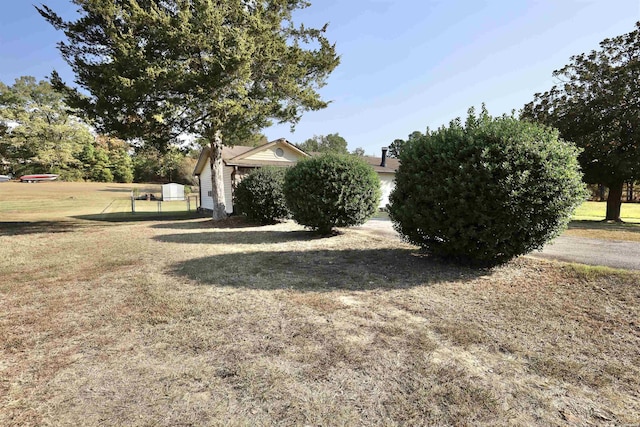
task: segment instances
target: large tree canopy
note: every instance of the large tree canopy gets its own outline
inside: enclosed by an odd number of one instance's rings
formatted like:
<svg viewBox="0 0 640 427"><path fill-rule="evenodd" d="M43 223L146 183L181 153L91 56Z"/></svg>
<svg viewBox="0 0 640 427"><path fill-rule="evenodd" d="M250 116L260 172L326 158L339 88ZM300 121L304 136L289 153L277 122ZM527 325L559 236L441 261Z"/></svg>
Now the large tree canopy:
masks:
<svg viewBox="0 0 640 427"><path fill-rule="evenodd" d="M320 30L293 23L293 12L310 4L303 0L103 0L74 0L80 15L76 21L65 21L46 5L37 10L56 28L64 31L68 41L60 43L59 49L75 73L79 90L66 87L54 72L53 81L61 88L65 88L69 103L86 111L99 130L127 139L140 137L162 148L174 137L183 132L195 133L207 139L211 145L211 155L214 207L214 219L225 216L221 158L222 140L233 143L270 124L270 119L295 124L304 111L321 109L327 106L318 93L329 74L340 63L334 47L324 36L326 25Z"/></svg>
<svg viewBox="0 0 640 427"><path fill-rule="evenodd" d="M634 31L611 39L605 39L600 44L600 49L589 53L573 56L569 64L553 73L560 82L544 93L535 95L535 100L525 106L522 114L523 118L533 119L558 128L563 138L574 142L583 150L579 157L586 182L603 184L609 187L606 220L619 220L623 182L640 178L640 22Z"/></svg>
<svg viewBox="0 0 640 427"><path fill-rule="evenodd" d="M25 173L41 173L45 172L60 173L66 180L80 164L76 158L85 145L92 143L94 138L87 126L68 113L68 108L63 101L62 95L54 90L48 81L38 81L32 76L24 76L17 79L13 85L8 86L0 82L0 159L6 168L3 172L18 175Z"/></svg>

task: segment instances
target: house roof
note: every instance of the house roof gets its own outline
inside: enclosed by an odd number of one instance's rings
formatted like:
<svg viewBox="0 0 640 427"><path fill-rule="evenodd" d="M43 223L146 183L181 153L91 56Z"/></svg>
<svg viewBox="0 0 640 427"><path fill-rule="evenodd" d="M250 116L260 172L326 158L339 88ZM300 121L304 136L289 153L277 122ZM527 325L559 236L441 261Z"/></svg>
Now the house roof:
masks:
<svg viewBox="0 0 640 427"><path fill-rule="evenodd" d="M254 149L254 147L246 146L234 146L230 147L226 146L223 146L222 154L222 158L225 163L229 160L242 154ZM193 175L200 175L202 172L205 166L209 165L209 158L211 150L209 146L203 148L202 152L201 152L195 167Z"/></svg>
<svg viewBox="0 0 640 427"><path fill-rule="evenodd" d="M304 157L309 157L309 154L303 151L293 144L292 144L284 138L281 138L268 143L251 149L251 150L243 152L236 156L230 159L226 164L238 164L235 162L240 162L244 159L249 157L256 153L270 148L276 145L283 145L287 147L291 150ZM224 158L224 152L223 154L223 160Z"/></svg>
<svg viewBox="0 0 640 427"><path fill-rule="evenodd" d="M398 168L400 164L399 160L394 158L387 157L385 167L380 166L382 162L382 158L373 156L361 156L367 163L373 167L376 172L385 173L394 173ZM314 151L307 153L313 156L319 156L325 153L321 152Z"/></svg>
<svg viewBox="0 0 640 427"><path fill-rule="evenodd" d="M399 160L394 158L386 157L386 163L385 167L381 167L382 158L373 156L362 156L365 161L372 166L375 171L381 173L394 173L398 168L400 164Z"/></svg>
<svg viewBox="0 0 640 427"><path fill-rule="evenodd" d="M246 157L279 144L285 146L307 158L309 155L285 139L281 138L257 147L239 145L233 146L223 146L222 155L223 162L228 166L235 166L256 167L268 165L283 166L282 162L261 161L257 164L255 160L244 160ZM206 146L200 154L198 161L194 169L194 175L200 175L205 166L209 164L210 147Z"/></svg>
<svg viewBox="0 0 640 427"><path fill-rule="evenodd" d="M238 145L230 147L224 146L222 152L222 158L224 163L228 166L257 167L269 165L280 166L286 166L281 162L261 160L259 161L248 159L247 158L258 152L269 148L278 144L285 144L291 149L305 157L321 155L322 153L316 152L306 153L283 138L281 138L257 147L244 146ZM400 163L398 159L387 157L385 167L381 166L382 157L368 156L362 156L363 160L373 167L376 172L393 174L398 168ZM209 165L210 147L206 146L203 150L200 155L194 171L194 175L200 175L205 167Z"/></svg>

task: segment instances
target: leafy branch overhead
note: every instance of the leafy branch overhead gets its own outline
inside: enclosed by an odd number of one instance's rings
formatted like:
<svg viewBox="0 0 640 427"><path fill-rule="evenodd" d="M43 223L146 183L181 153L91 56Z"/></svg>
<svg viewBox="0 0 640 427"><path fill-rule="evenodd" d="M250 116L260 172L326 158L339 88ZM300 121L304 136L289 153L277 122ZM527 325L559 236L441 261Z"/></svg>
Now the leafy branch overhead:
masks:
<svg viewBox="0 0 640 427"><path fill-rule="evenodd" d="M67 87L54 72L52 80L58 88L65 90L69 104L85 111L99 129L126 138L142 137L161 145L183 131L206 135L219 131L227 138L239 138L269 124L271 120L296 123L304 111L321 109L328 105L316 91L324 85L329 74L340 62L334 47L324 35L326 26L316 29L294 24L291 13L308 5L305 1L274 0L257 2L192 0L142 1L103 1L75 0L81 16L75 21L65 21L46 5L37 8L41 15L57 29L64 31L67 39L59 44L60 51L75 73L78 89Z"/></svg>

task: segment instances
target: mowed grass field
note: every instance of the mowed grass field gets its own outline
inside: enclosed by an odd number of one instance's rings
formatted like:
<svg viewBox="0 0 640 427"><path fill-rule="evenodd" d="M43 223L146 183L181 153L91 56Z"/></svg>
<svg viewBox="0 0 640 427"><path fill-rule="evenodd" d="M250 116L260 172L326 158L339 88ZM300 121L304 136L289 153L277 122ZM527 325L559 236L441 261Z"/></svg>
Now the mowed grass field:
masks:
<svg viewBox="0 0 640 427"><path fill-rule="evenodd" d="M574 217L575 220L591 220L596 221L601 220L605 217L606 209L606 202L593 202L589 201L584 203L575 210ZM623 201L621 211L621 219L626 222L631 223L640 223L640 203L624 203Z"/></svg>
<svg viewBox="0 0 640 427"><path fill-rule="evenodd" d="M141 184L58 182L22 183L13 181L3 183L0 187L0 215L3 221L40 220L47 221L52 219L67 220L85 216L91 219L118 219L125 220L137 217L162 216L157 214L187 212L187 201L162 202L159 210L157 201L135 200L136 215L132 215L132 209L130 197L132 190L137 189L140 194L154 194L157 198L162 195L161 185ZM195 210L195 201L194 205L190 209Z"/></svg>
<svg viewBox="0 0 640 427"><path fill-rule="evenodd" d="M623 203L621 210L621 219L625 222L621 223L608 223L601 221L605 218L606 208L606 202L595 202L587 201L577 208L572 221L564 235L571 236L610 240L620 240L640 242L640 203Z"/></svg>
<svg viewBox="0 0 640 427"><path fill-rule="evenodd" d="M0 364L0 425L162 425L576 425L636 425L640 423L640 274L544 261L523 257L494 270L466 269L438 263L403 242L348 228L332 238L319 238L291 222L258 228L234 218L216 224L205 218L176 218L127 221L101 211L126 185L44 183L0 185ZM38 199L34 209L16 209L19 197L26 208Z"/></svg>

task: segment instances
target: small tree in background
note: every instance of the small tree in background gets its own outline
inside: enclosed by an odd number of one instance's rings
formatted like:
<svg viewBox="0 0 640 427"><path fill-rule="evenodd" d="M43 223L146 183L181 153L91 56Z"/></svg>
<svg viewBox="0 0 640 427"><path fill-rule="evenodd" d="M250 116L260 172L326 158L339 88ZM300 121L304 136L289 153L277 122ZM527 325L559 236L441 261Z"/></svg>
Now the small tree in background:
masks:
<svg viewBox="0 0 640 427"><path fill-rule="evenodd" d="M404 145L409 142L419 139L424 136L420 131L413 131L408 137L406 141L402 139L396 139L389 145L389 149L388 156L394 158L399 158L399 157ZM426 135L430 132L427 126Z"/></svg>
<svg viewBox="0 0 640 427"><path fill-rule="evenodd" d="M308 153L315 152L341 154L348 154L347 141L337 133L324 135L317 135L304 141L303 143L297 144L298 148Z"/></svg>
<svg viewBox="0 0 640 427"><path fill-rule="evenodd" d="M275 223L290 216L285 200L283 192L283 187L285 174L285 170L281 168L271 167L265 167L252 170L238 185L234 193L234 206L238 213L245 215L249 221L256 222L263 225Z"/></svg>
<svg viewBox="0 0 640 427"><path fill-rule="evenodd" d="M357 148L353 150L351 154L354 155L362 157L365 156L365 152L364 148L360 147L357 147Z"/></svg>
<svg viewBox="0 0 640 427"><path fill-rule="evenodd" d="M324 154L324 155L303 160L287 171L284 184L284 194L289 208L295 221L325 235L330 234L334 227L340 227L360 225L370 218L377 210L381 195L379 178L375 171L360 157L348 155Z"/></svg>
<svg viewBox="0 0 640 427"><path fill-rule="evenodd" d="M396 186L390 197L389 213L396 229L410 242L423 248L432 254L461 262L482 265L495 265L539 248L562 231L568 222L573 210L587 197L577 159L578 151L573 144L560 140L556 130L508 117L492 118L483 107L481 115L476 117L472 108L464 126L459 119L452 121L450 125L405 144L400 154L401 164L396 174Z"/></svg>

